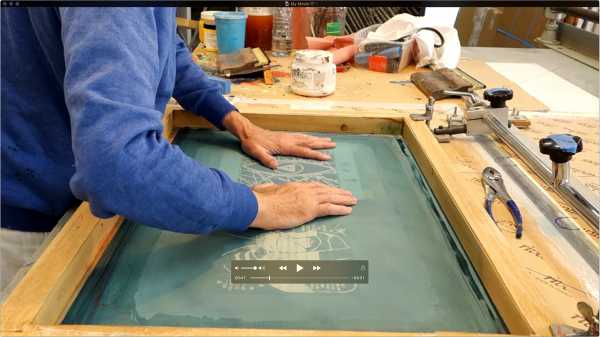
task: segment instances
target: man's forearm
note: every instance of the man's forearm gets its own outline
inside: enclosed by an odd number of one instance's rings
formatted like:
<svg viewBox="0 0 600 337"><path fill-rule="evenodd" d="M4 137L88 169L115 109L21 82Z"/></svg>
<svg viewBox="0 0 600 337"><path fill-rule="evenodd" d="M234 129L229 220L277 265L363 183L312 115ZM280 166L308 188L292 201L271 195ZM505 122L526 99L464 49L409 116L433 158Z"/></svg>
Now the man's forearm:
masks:
<svg viewBox="0 0 600 337"><path fill-rule="evenodd" d="M220 129L223 128L222 122L224 117L231 111L236 108L220 94L220 86L214 81L210 80L202 70L195 64L187 47L183 41L177 35L175 44L176 54L176 77L172 95L184 109L204 117L211 123Z"/></svg>
<svg viewBox="0 0 600 337"><path fill-rule="evenodd" d="M160 135L162 111L156 110L157 84L162 73L157 72L161 61L153 51L172 44L171 34L161 35L157 29L163 24L173 27L174 12L169 9L132 8L125 11L117 8L94 9L90 8L65 7L60 9L61 43L65 66L63 82L64 98L72 125L72 151L77 164L69 185L71 192L79 199L89 201L91 211L97 216L108 217L118 214L136 222L174 231L189 233L207 233L217 230L245 230L255 217L258 209L256 198L248 187L232 180L223 172L203 166L176 146L172 146ZM190 81L198 77L192 73L193 68L188 67L189 85L181 89L181 96L189 98L190 106L205 105L219 127L225 113L235 109L226 100L205 85L194 86ZM100 31L86 29L90 22L107 29ZM88 50L103 50L101 57L90 57ZM104 39L104 30L121 39ZM120 67L109 67L113 60L118 60ZM88 76L96 72L104 76Z"/></svg>

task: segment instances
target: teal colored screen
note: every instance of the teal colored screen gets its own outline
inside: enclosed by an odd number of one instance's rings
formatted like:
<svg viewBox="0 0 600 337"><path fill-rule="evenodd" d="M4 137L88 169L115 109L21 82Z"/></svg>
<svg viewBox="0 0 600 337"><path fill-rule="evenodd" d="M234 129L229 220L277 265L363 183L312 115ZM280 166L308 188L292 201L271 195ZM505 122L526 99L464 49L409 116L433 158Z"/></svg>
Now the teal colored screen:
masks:
<svg viewBox="0 0 600 337"><path fill-rule="evenodd" d="M173 233L126 221L85 285L65 318L64 323L89 324L248 328L331 329L352 330L506 332L504 327L411 155L402 140L389 136L327 134L337 142L337 148L328 151L333 160L324 162L279 156L279 169L270 171L242 153L238 141L226 132L187 130L180 133L175 142L184 152L205 165L223 170L234 179L249 185L268 182L319 181L351 190L359 200L350 216L321 218L298 228L282 231L249 230L242 233L221 232L206 236ZM361 259L369 262L369 284L231 284L229 269L231 259L253 260L257 259L332 260Z"/></svg>

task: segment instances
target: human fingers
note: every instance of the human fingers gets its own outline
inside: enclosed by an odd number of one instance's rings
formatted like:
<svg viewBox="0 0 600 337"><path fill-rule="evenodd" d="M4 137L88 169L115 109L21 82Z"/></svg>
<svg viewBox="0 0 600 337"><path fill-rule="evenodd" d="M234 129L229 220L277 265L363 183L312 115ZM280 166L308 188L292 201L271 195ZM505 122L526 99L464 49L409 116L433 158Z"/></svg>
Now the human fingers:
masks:
<svg viewBox="0 0 600 337"><path fill-rule="evenodd" d="M314 150L306 146L293 145L282 148L282 154L287 155L295 156L310 159L321 160L323 161L331 159L331 155Z"/></svg>
<svg viewBox="0 0 600 337"><path fill-rule="evenodd" d="M347 215L351 213L353 208L346 206L333 204L329 203L324 203L326 204L320 204L317 208L318 217L328 216L332 216Z"/></svg>
<svg viewBox="0 0 600 337"><path fill-rule="evenodd" d="M319 137L306 135L302 134L298 134L293 137L294 141L297 145L304 146L314 149L328 149L336 147L336 143L332 141L332 139L328 137Z"/></svg>
<svg viewBox="0 0 600 337"><path fill-rule="evenodd" d="M339 205L349 206L353 206L357 204L358 200L354 196L350 195L340 194L333 194L329 193L331 194L322 194L317 197L317 199L320 204L327 203Z"/></svg>
<svg viewBox="0 0 600 337"><path fill-rule="evenodd" d="M267 167L273 169L277 169L278 163L274 156L270 153L269 153L267 149L261 146L254 145L244 149L248 154L257 160L263 165Z"/></svg>
<svg viewBox="0 0 600 337"><path fill-rule="evenodd" d="M309 137L305 144L311 148L314 149L329 149L334 148L336 147L336 143L329 138L315 137L309 136Z"/></svg>
<svg viewBox="0 0 600 337"><path fill-rule="evenodd" d="M328 185L320 182L311 182L309 183L309 187L314 188L318 194L328 194L332 193L335 194L354 195L351 191L340 188L333 186Z"/></svg>

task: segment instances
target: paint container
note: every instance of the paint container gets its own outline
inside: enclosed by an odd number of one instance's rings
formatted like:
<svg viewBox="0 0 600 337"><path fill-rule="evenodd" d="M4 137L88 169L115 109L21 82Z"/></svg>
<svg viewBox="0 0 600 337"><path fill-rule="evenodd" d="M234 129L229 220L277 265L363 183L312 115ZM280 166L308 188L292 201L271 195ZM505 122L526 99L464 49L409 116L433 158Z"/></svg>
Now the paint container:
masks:
<svg viewBox="0 0 600 337"><path fill-rule="evenodd" d="M291 66L291 90L298 95L314 97L320 97L330 95L335 91L336 83L336 67L333 61L333 55L331 52L322 50L300 50L296 52L295 59Z"/></svg>
<svg viewBox="0 0 600 337"><path fill-rule="evenodd" d="M245 32L247 15L242 12L230 12L223 11L215 13L215 17L217 33L217 43L219 54L226 54L236 52L244 47L245 39Z"/></svg>
<svg viewBox="0 0 600 337"><path fill-rule="evenodd" d="M265 51L271 50L272 43L273 15L272 8L266 7L245 7L241 9L247 14L246 34L245 43L246 47L253 48L259 48Z"/></svg>
<svg viewBox="0 0 600 337"><path fill-rule="evenodd" d="M207 51L217 51L217 38L215 18L214 16L217 11L206 11L202 12L201 11L200 30L199 37L204 46Z"/></svg>

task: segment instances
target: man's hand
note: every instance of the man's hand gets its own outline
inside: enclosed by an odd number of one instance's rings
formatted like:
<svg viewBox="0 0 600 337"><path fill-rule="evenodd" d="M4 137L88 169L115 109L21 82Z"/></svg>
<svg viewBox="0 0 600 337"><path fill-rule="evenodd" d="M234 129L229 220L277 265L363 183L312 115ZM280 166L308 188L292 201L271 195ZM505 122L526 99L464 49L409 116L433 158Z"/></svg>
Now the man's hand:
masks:
<svg viewBox="0 0 600 337"><path fill-rule="evenodd" d="M280 185L270 184L254 185L253 190L258 202L258 213L250 227L269 230L294 228L319 217L350 214L357 201L351 192L316 182L295 182ZM329 138L315 137L301 134L267 131L255 125L236 111L232 111L222 120L225 128L240 139L243 151L271 169L277 169L277 161L273 155L288 155L319 160L329 160L330 156L316 150L334 148L336 144Z"/></svg>
<svg viewBox="0 0 600 337"><path fill-rule="evenodd" d="M349 215L352 211L351 207L357 203L357 199L348 191L317 182L295 182L278 185L272 184L254 185L253 190L258 202L258 215L249 227L270 230L294 228L319 217L337 215Z"/></svg>
<svg viewBox="0 0 600 337"><path fill-rule="evenodd" d="M335 148L335 143L329 138L315 137L307 135L282 132L276 132L263 129L253 124L239 113L233 110L223 120L224 127L240 139L242 148L244 152L256 159L263 165L272 169L277 169L277 161L273 155L287 155L319 160L329 160L330 156L316 150L321 149Z"/></svg>

